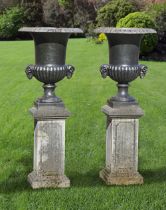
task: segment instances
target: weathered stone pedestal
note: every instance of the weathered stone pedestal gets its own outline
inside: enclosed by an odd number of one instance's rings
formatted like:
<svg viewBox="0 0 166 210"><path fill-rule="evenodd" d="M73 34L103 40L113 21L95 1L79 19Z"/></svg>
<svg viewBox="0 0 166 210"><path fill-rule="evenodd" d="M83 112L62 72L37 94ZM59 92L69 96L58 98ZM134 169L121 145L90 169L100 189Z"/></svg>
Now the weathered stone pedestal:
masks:
<svg viewBox="0 0 166 210"><path fill-rule="evenodd" d="M31 185L33 189L40 188L65 188L70 186L70 180L66 177L64 173L65 163L65 119L71 114L63 107L49 106L45 105L40 107L33 107L30 111L34 118L35 123L34 134L34 157L33 172L28 175L28 180Z"/></svg>
<svg viewBox="0 0 166 210"><path fill-rule="evenodd" d="M120 107L113 108L107 105L102 107L102 111L106 114L107 118L106 144L106 166L100 173L100 177L104 180L107 185L122 185L139 184L143 184L143 177L139 174L138 169L138 138L139 122L139 118L144 115L142 109L137 105L124 106Z"/></svg>

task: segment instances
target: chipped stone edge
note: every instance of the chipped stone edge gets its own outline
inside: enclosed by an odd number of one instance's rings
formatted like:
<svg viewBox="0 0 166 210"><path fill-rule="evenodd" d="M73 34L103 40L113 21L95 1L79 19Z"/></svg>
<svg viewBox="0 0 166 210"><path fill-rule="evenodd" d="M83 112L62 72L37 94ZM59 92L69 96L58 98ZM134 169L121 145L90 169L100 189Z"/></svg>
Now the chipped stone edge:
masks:
<svg viewBox="0 0 166 210"><path fill-rule="evenodd" d="M31 172L28 176L28 180L27 180L33 189L46 188L69 188L70 186L70 182L69 178L65 175L57 176L43 176L37 175L35 171Z"/></svg>
<svg viewBox="0 0 166 210"><path fill-rule="evenodd" d="M33 119L40 120L46 120L61 119L65 119L71 116L71 114L66 108L62 107L46 106L41 107L37 108L35 106L33 107L29 110L30 114L35 118Z"/></svg>
<svg viewBox="0 0 166 210"><path fill-rule="evenodd" d="M145 113L144 112L138 105L122 106L122 107L113 108L108 105L104 105L101 109L102 112L108 116L112 118L129 118L136 119L141 117L144 116Z"/></svg>
<svg viewBox="0 0 166 210"><path fill-rule="evenodd" d="M19 32L23 32L38 33L83 33L83 31L79 28L62 28L46 27L23 27L19 29Z"/></svg>
<svg viewBox="0 0 166 210"><path fill-rule="evenodd" d="M144 180L141 174L140 175L138 171L137 173L132 175L133 176L129 176L123 177L125 176L119 176L121 175L114 177L116 176L112 176L112 174L108 172L106 168L104 168L104 169L100 171L99 176L107 185L140 185L144 183Z"/></svg>
<svg viewBox="0 0 166 210"><path fill-rule="evenodd" d="M122 28L106 27L101 27L96 29L93 31L96 33L115 34L155 34L157 33L156 30L149 28Z"/></svg>

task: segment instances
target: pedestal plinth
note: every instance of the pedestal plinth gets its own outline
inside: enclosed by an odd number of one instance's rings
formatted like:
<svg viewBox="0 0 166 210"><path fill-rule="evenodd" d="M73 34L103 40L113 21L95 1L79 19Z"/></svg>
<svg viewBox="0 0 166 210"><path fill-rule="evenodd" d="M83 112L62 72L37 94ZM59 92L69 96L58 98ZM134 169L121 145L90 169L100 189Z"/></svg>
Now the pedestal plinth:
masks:
<svg viewBox="0 0 166 210"><path fill-rule="evenodd" d="M70 181L65 175L65 120L70 114L64 107L48 106L42 106L40 107L33 107L30 111L34 118L35 125L34 132L34 153L33 172L28 175L28 180L31 185L33 189L40 188L65 188L70 186Z"/></svg>
<svg viewBox="0 0 166 210"><path fill-rule="evenodd" d="M106 114L107 118L106 142L106 166L100 173L100 177L104 180L107 185L122 185L139 184L143 184L143 177L139 174L138 169L138 140L139 122L139 118L144 115L143 111L138 105L134 105L123 107L113 108L107 105L102 107L102 111Z"/></svg>

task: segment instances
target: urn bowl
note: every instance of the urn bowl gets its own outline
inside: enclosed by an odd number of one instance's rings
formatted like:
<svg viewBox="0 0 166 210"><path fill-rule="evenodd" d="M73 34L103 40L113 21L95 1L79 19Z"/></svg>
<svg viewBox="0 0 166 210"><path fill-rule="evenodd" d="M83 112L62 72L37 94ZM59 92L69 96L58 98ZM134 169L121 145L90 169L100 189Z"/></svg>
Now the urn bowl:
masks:
<svg viewBox="0 0 166 210"><path fill-rule="evenodd" d="M114 106L114 105L118 106L129 105L137 104L136 100L132 97L128 95L128 89L129 83L136 79L138 77L143 78L146 74L147 70L146 66L138 63L139 59L139 54L141 41L145 33L146 34L152 34L152 33L156 34L155 30L147 28L99 28L94 31L97 33L105 33L107 37L109 46L109 64L103 64L100 69L101 74L104 79L108 76L114 81L118 82L118 94L114 97L109 100L109 105Z"/></svg>
<svg viewBox="0 0 166 210"><path fill-rule="evenodd" d="M21 32L27 32L31 34L34 40L35 48L35 65L29 65L26 69L27 78L32 79L33 76L40 82L44 83L44 96L37 101L38 104L49 104L59 106L63 106L62 100L57 97L54 92L55 87L55 83L56 83L62 80L66 77L69 79L71 78L75 68L71 65L65 65L66 55L66 50L69 37L73 33L83 33L82 29L76 28L64 28L42 27L24 27L19 30Z"/></svg>

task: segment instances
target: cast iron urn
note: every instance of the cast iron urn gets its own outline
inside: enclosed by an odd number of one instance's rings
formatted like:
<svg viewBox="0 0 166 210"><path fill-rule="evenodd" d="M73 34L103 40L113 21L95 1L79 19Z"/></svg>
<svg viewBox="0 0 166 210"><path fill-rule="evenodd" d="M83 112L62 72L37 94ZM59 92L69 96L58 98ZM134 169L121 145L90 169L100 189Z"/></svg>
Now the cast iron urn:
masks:
<svg viewBox="0 0 166 210"><path fill-rule="evenodd" d="M108 104L112 107L128 105L134 105L138 104L134 98L128 94L128 89L129 83L136 79L137 77L144 78L147 72L147 66L138 63L139 59L140 44L144 34L156 33L156 31L152 29L144 28L99 28L94 31L97 33L105 33L107 37L109 46L109 64L102 65L100 70L103 78L105 78L108 76L115 81L119 83L117 84L118 88L118 94L109 100L108 99Z"/></svg>
<svg viewBox="0 0 166 210"><path fill-rule="evenodd" d="M21 32L29 32L32 36L34 40L35 44L35 61L36 59L35 65L29 65L26 69L27 78L31 79L34 77L41 82L45 84L43 85L44 91L44 96L38 99L35 103L36 106L50 105L54 105L60 107L64 105L61 99L55 95L54 91L55 87L55 83L56 83L62 80L66 77L69 79L73 76L74 68L72 65L65 65L67 43L69 38L72 33L83 33L81 29L75 28L66 28L32 27L24 27L19 30Z"/></svg>

